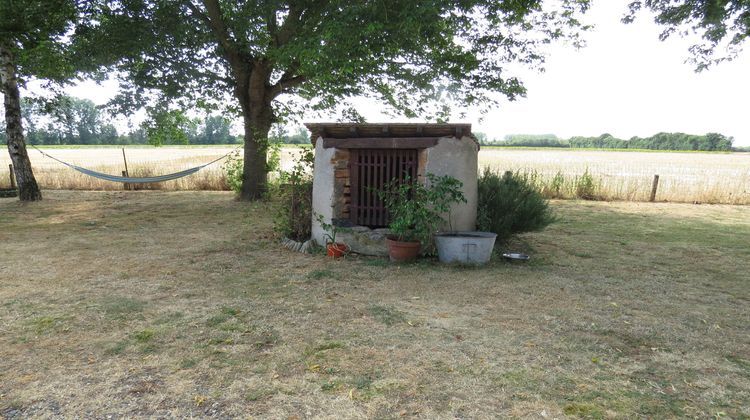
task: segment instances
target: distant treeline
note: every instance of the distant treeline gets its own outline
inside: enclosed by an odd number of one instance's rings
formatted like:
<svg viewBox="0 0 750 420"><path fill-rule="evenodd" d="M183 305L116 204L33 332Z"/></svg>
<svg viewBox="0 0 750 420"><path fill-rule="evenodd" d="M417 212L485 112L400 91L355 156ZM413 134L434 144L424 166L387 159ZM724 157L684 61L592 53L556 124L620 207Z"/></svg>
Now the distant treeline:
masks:
<svg viewBox="0 0 750 420"><path fill-rule="evenodd" d="M22 104L23 125L27 143L37 145L116 145L149 144L149 134L154 128L153 118L126 133L119 133L115 126L108 121L108 115L90 100L67 96L63 96L52 101L44 103L25 100ZM207 115L202 118L190 119L186 117L179 121L183 123L178 127L180 136L175 136L172 142L167 135L163 144L227 144L238 143L240 139L230 133L231 122L222 116L214 115ZM0 143L6 143L6 135L4 129L0 133ZM164 132L175 132L175 127L168 127Z"/></svg>
<svg viewBox="0 0 750 420"><path fill-rule="evenodd" d="M543 147L576 148L619 149L683 150L706 151L732 151L733 138L716 133L710 133L703 135L694 135L682 133L659 133L649 137L633 137L629 140L619 139L610 134L606 133L596 137L587 137L577 136L566 139L562 139L553 134L532 135L524 134L508 135L501 141L487 142L485 139L485 145L513 147Z"/></svg>
<svg viewBox="0 0 750 420"><path fill-rule="evenodd" d="M181 111L149 112L149 118L140 125L125 133L119 133L115 126L108 121L107 114L91 101L69 96L62 96L51 102L42 102L26 100L22 103L22 114L27 143L37 145L120 145L143 144L234 144L242 142L242 137L231 134L232 120L221 115L206 115L200 118L191 118ZM519 134L507 135L501 140L490 140L486 134L477 132L476 136L482 145L526 147L591 148L716 151L732 151L733 138L716 133L693 135L681 133L660 133L646 138L634 137L628 140L616 138L609 133L596 137L585 137L579 136L563 139L553 134ZM303 127L295 127L292 134L281 124L271 129L270 140L277 143L308 144L310 140L308 131ZM0 144L6 144L4 122L0 119Z"/></svg>
<svg viewBox="0 0 750 420"><path fill-rule="evenodd" d="M23 125L27 143L35 145L119 145L158 144L198 144L202 145L221 144L234 144L243 142L241 136L230 134L232 121L222 115L207 115L201 118L189 118L184 113L172 111L159 114L151 117L141 125L125 133L119 133L115 126L107 121L108 115L90 100L67 96L63 96L51 102L43 103L26 100L22 103ZM271 131L271 141L283 143L309 143L309 134L303 126L290 135L282 125ZM0 117L0 144L7 144L4 120Z"/></svg>

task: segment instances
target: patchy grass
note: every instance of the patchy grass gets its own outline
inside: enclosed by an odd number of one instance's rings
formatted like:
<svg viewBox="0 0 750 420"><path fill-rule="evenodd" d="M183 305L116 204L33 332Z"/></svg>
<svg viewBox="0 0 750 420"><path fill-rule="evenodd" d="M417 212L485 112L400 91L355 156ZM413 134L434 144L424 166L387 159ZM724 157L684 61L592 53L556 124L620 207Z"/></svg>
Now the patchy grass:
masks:
<svg viewBox="0 0 750 420"><path fill-rule="evenodd" d="M139 314L143 309L146 302L135 299L126 297L121 297L107 296L102 300L101 307L102 310L107 317L114 319L125 319Z"/></svg>
<svg viewBox="0 0 750 420"><path fill-rule="evenodd" d="M376 305L372 305L369 309L370 314L379 322L387 326L392 326L398 323L402 323L406 322L406 318L405 314L401 311L393 307L389 306Z"/></svg>
<svg viewBox="0 0 750 420"><path fill-rule="evenodd" d="M748 336L750 293L750 207L666 204L554 202L560 221L543 232L518 237L507 249L532 254L529 264L513 264L497 259L481 269L443 266L431 260L397 266L382 259L351 256L341 260L293 253L280 247L272 234L269 204L236 202L229 193L121 192L47 192L42 203L22 204L13 199L0 199L0 240L4 245L0 268L0 417L330 417L455 417L706 418L750 416L750 343Z"/></svg>

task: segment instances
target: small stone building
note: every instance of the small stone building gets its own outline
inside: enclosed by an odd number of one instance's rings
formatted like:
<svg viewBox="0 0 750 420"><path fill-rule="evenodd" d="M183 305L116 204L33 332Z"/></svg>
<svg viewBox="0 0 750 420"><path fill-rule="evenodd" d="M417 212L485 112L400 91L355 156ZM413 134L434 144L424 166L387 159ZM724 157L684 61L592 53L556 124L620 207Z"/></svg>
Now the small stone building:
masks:
<svg viewBox="0 0 750 420"><path fill-rule="evenodd" d="M349 228L338 234L337 241L346 242L354 252L370 255L387 255L385 239L388 216L383 204L376 194L389 181L407 177L424 182L426 174L449 175L461 181L467 202L454 205L451 212L452 230L476 230L478 143L472 134L470 124L430 124L408 123L391 124L347 123L310 123L305 125L312 133L311 139L315 149L313 192L313 211L312 238L319 244L325 244L325 232L315 217L320 214L327 223Z"/></svg>

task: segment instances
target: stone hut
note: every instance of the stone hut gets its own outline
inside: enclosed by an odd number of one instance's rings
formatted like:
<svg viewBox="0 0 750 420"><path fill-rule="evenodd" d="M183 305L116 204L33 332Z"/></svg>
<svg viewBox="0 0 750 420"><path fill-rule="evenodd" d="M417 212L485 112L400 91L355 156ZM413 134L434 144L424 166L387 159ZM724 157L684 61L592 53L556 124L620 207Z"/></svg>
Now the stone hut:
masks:
<svg viewBox="0 0 750 420"><path fill-rule="evenodd" d="M312 133L311 140L315 148L312 237L318 244L325 244L325 232L314 215L322 215L325 222L348 228L337 236L355 252L370 255L387 255L385 242L387 214L375 191L381 189L386 182L407 177L424 183L426 174L449 175L461 181L467 203L454 205L451 211L451 225L454 230L474 230L476 223L477 197L478 143L472 134L470 124L448 124L394 123L383 124L359 123L310 123L305 125Z"/></svg>

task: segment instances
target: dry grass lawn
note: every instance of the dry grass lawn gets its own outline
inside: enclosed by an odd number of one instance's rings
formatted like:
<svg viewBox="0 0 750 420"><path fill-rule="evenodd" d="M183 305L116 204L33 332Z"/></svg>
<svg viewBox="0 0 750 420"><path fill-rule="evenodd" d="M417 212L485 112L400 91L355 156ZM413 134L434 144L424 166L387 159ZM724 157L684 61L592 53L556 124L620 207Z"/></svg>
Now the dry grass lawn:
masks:
<svg viewBox="0 0 750 420"><path fill-rule="evenodd" d="M600 418L749 417L750 406L750 207L590 202L554 202L561 221L540 233L527 235L510 246L533 254L531 264L519 265L496 260L485 268L444 267L429 259L412 265L392 265L381 259L352 257L339 261L282 250L271 230L271 205L239 203L223 192L48 192L42 203L22 204L14 199L0 199L0 417L155 417L374 418L571 417Z"/></svg>

